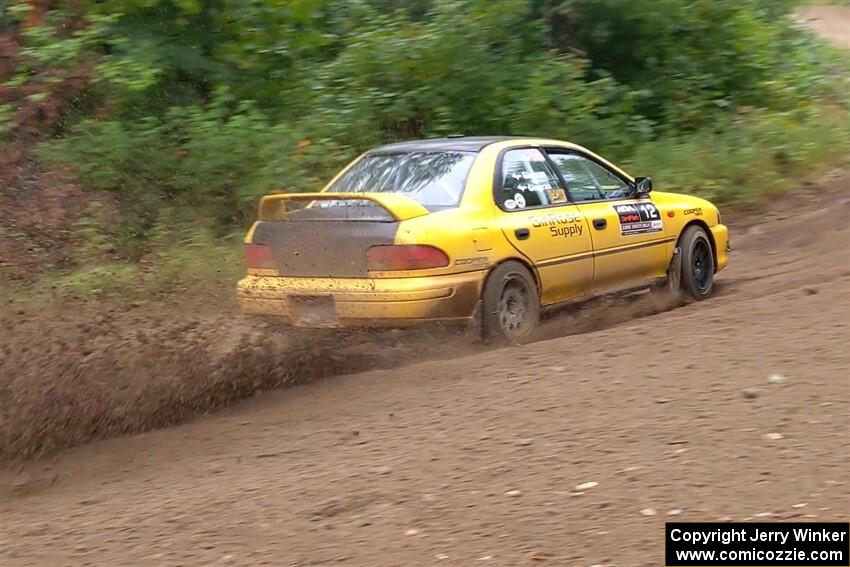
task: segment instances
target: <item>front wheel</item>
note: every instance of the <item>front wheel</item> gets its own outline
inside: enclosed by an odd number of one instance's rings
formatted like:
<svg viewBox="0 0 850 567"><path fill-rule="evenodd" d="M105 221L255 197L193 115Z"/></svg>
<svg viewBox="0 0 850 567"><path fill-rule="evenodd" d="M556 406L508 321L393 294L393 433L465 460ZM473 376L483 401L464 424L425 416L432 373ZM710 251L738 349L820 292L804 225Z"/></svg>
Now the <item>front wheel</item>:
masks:
<svg viewBox="0 0 850 567"><path fill-rule="evenodd" d="M678 297L700 301L709 297L713 290L715 267L713 250L708 235L702 227L694 225L687 228L680 237L677 246L677 254L675 255L668 274L668 279L665 291Z"/></svg>
<svg viewBox="0 0 850 567"><path fill-rule="evenodd" d="M517 261L508 261L496 267L489 276L485 284L482 299L481 333L484 340L498 340L513 343L521 342L530 338L537 327L540 313L539 296L535 280L527 268Z"/></svg>

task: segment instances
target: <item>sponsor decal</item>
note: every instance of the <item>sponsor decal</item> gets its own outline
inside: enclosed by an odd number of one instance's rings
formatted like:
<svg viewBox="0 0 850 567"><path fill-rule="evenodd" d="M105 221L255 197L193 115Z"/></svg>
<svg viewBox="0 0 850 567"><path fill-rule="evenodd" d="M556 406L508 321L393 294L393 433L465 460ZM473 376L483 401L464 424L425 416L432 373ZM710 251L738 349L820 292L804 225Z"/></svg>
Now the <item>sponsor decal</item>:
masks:
<svg viewBox="0 0 850 567"><path fill-rule="evenodd" d="M516 203L514 199L508 199L503 203L505 208L509 210L513 210L517 208L517 207Z"/></svg>
<svg viewBox="0 0 850 567"><path fill-rule="evenodd" d="M684 211L684 215L689 215L702 216L703 214L702 208L698 206L698 208L685 209Z"/></svg>
<svg viewBox="0 0 850 567"><path fill-rule="evenodd" d="M543 190L551 186L549 182L549 178L545 171L538 171L533 173L532 178L532 190L538 191Z"/></svg>
<svg viewBox="0 0 850 567"><path fill-rule="evenodd" d="M517 208L521 208L519 209L525 208L526 204L526 201L524 196L520 193L516 193L513 199L515 203Z"/></svg>
<svg viewBox="0 0 850 567"><path fill-rule="evenodd" d="M549 202L553 204L558 203L567 202L566 194L564 189L558 188L553 189L547 189L546 192Z"/></svg>
<svg viewBox="0 0 850 567"><path fill-rule="evenodd" d="M658 232L663 231L663 223L657 207L651 202L638 202L640 203L613 205L614 209L617 214L621 230L621 235L625 236Z"/></svg>
<svg viewBox="0 0 850 567"><path fill-rule="evenodd" d="M484 266L488 265L487 257L473 257L471 258L460 258L455 261L455 266Z"/></svg>
<svg viewBox="0 0 850 567"><path fill-rule="evenodd" d="M566 237L579 236L583 234L584 225L581 215L574 213L548 213L541 215L537 215L529 217L533 227L538 228L547 226L551 237Z"/></svg>
<svg viewBox="0 0 850 567"><path fill-rule="evenodd" d="M563 226L549 226L550 236L555 236L570 237L582 234L583 230L583 225L579 224L573 224L575 225Z"/></svg>

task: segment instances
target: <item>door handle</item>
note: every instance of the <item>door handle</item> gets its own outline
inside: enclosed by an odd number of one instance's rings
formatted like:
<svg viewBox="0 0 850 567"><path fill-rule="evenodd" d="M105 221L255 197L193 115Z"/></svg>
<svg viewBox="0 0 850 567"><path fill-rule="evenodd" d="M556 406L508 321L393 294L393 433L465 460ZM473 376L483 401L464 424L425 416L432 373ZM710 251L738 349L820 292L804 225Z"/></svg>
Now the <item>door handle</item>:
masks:
<svg viewBox="0 0 850 567"><path fill-rule="evenodd" d="M524 240L529 238L530 234L530 232L528 228L517 228L519 229L515 229L515 233L516 237L520 240Z"/></svg>
<svg viewBox="0 0 850 567"><path fill-rule="evenodd" d="M598 218L593 220L593 225L597 230L601 230L607 227L607 220L604 218Z"/></svg>

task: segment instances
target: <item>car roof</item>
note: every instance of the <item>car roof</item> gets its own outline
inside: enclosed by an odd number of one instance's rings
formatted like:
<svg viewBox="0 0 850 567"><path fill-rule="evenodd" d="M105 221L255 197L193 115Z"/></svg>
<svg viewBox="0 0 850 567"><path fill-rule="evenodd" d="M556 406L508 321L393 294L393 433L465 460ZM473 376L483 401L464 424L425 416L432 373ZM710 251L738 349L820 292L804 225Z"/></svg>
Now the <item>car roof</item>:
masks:
<svg viewBox="0 0 850 567"><path fill-rule="evenodd" d="M456 136L451 137L415 140L393 143L370 150L369 153L382 153L442 151L459 151L478 152L488 145L499 142L532 139L524 136Z"/></svg>

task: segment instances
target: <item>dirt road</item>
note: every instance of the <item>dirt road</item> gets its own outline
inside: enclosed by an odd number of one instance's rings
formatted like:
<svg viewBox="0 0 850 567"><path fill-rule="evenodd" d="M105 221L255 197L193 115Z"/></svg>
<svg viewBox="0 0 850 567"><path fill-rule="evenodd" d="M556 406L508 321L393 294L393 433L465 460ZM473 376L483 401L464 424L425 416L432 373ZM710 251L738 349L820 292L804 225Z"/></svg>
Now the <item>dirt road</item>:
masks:
<svg viewBox="0 0 850 567"><path fill-rule="evenodd" d="M844 5L814 5L801 6L794 10L795 20L809 27L816 33L822 36L837 46L850 49L850 6Z"/></svg>
<svg viewBox="0 0 850 567"><path fill-rule="evenodd" d="M732 264L712 300L583 334L564 336L575 316L567 314L550 321L551 341L342 377L268 394L184 426L99 442L3 473L0 507L2 565L525 565L540 562L556 565L660 565L663 546L663 523L668 520L769 519L847 519L850 514L850 295L850 179L844 177L818 203L803 195L759 224L741 219L735 226ZM785 376L784 383L768 383L771 374Z"/></svg>

